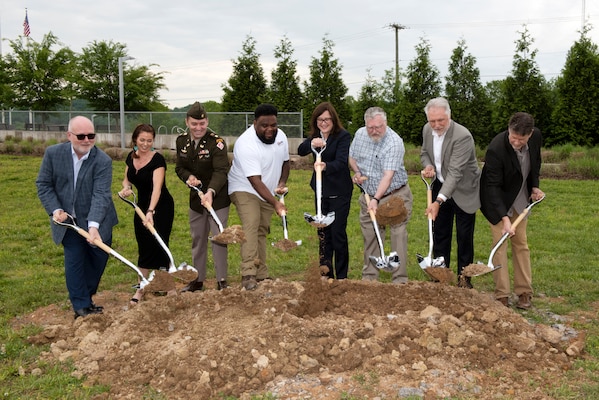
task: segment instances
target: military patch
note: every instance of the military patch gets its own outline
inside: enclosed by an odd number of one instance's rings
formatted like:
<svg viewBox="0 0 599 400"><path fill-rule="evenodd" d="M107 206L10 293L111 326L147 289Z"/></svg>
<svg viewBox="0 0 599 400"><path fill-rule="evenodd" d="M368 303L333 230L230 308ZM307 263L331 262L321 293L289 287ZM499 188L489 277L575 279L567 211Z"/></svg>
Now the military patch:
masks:
<svg viewBox="0 0 599 400"><path fill-rule="evenodd" d="M224 148L224 143L221 141L219 141L216 145L216 147L220 149L221 150L225 149Z"/></svg>

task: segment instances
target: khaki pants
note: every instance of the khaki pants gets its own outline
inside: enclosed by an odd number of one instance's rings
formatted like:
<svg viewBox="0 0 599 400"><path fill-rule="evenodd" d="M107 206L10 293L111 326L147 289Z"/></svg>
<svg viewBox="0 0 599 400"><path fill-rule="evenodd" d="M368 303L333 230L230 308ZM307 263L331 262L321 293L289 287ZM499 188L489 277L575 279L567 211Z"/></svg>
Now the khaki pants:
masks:
<svg viewBox="0 0 599 400"><path fill-rule="evenodd" d="M406 220L400 224L390 225L390 234L391 252L395 251L398 255L400 260L400 265L397 271L392 274L392 283L405 283L408 281L407 272L407 266L408 254L407 247L408 241L407 224L411 216L413 200L413 198L409 185L406 185L397 192L390 196L381 200L383 204L393 196L400 196L403 200L408 213ZM359 199L361 208L359 216L361 228L364 240L364 257L362 275L362 280L378 280L379 274L379 270L369 261L369 256L381 257L380 248L368 210L363 193ZM379 226L380 233L384 246L386 231L386 226ZM387 257L390 252L386 252Z"/></svg>
<svg viewBox="0 0 599 400"><path fill-rule="evenodd" d="M197 281L202 282L206 279L207 271L208 238L210 233L214 236L220 233L218 225L206 209L201 214L189 208L189 220L192 239L192 251L193 265L198 271L198 276ZM217 281L227 280L228 271L228 250L226 245L211 242L212 253ZM223 226L226 227L229 213L229 206L215 211Z"/></svg>
<svg viewBox="0 0 599 400"><path fill-rule="evenodd" d="M533 293L532 284L532 274L530 258L530 253L527 242L527 220L526 218L517 226L515 235L505 241L503 245L498 249L492 261L494 266L500 265L503 267L493 272L493 276L495 284L495 299L509 297L511 293L510 288L510 280L508 264L507 250L508 242L511 243L514 283L514 293L519 296L524 293ZM491 230L494 244L502 237L503 221L495 225L491 225ZM519 215L515 214L509 219L513 222Z"/></svg>
<svg viewBox="0 0 599 400"><path fill-rule="evenodd" d="M262 200L254 194L239 191L231 193L230 198L235 205L246 237L246 241L240 245L241 259L241 264L240 268L242 277L249 275L254 276L258 279L264 279L268 277L268 269L266 264L267 246L266 238L269 231L271 218L275 208L270 204Z"/></svg>

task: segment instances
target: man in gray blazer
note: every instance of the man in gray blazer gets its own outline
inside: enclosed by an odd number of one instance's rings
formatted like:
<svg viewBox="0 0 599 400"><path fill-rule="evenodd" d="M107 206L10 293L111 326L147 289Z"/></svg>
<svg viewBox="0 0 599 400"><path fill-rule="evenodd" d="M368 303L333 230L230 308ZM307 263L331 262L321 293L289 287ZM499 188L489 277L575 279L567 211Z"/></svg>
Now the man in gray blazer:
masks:
<svg viewBox="0 0 599 400"><path fill-rule="evenodd" d="M434 221L433 246L434 258L444 256L448 268L451 255L453 223L455 216L457 246L458 274L458 286L473 288L469 277L461 279L462 269L472 263L474 256L474 233L476 212L480 207L479 187L480 173L476 157L474 140L468 129L451 120L451 110L447 100L440 97L429 100L424 110L428 121L423 130L423 143L421 151L421 161L424 168L423 173L425 177L430 178L437 175L432 188L434 201L426 210L426 214L431 214Z"/></svg>
<svg viewBox="0 0 599 400"><path fill-rule="evenodd" d="M110 157L95 146L94 126L88 118L76 115L69 123L67 135L68 142L54 145L46 149L36 182L39 199L49 216L54 243L63 245L66 284L76 317L102 313L102 307L94 304L91 298L96 292L108 259L108 254L99 248L90 244L97 238L111 246L112 230L118 220L111 193L112 173L112 161ZM88 231L91 237L89 242L75 231L53 223L53 219L62 222L67 222L67 212L75 219L75 223Z"/></svg>

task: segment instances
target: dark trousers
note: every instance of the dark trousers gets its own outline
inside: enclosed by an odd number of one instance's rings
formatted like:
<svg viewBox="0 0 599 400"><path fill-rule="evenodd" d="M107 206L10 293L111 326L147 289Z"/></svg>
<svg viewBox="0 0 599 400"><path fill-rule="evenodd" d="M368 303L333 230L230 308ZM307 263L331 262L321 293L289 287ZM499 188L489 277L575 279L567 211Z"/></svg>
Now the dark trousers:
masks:
<svg viewBox="0 0 599 400"><path fill-rule="evenodd" d="M457 270L458 275L461 275L462 269L473 262L474 254L474 233L476 213L470 214L465 212L450 198L441 205L438 216L434 222L433 237L434 242L433 249L433 253L435 258L442 256L445 258L446 266L450 268L450 261L454 220L455 216L458 267ZM433 199L437 198L442 183L436 180L433 184Z"/></svg>
<svg viewBox="0 0 599 400"><path fill-rule="evenodd" d="M66 286L69 293L69 297L74 310L90 307L92 302L92 296L96 293L108 259L108 254L99 248L91 245L79 234L69 228L66 232L62 242L64 249L64 259ZM110 247L111 239L104 242Z"/></svg>
<svg viewBox="0 0 599 400"><path fill-rule="evenodd" d="M319 243L319 251L320 265L326 265L330 268L327 277L335 279L346 279L348 274L349 264L349 256L348 239L346 230L348 217L350 209L351 195L322 199L322 212L325 216L328 212L335 211L335 220L327 227L318 229Z"/></svg>

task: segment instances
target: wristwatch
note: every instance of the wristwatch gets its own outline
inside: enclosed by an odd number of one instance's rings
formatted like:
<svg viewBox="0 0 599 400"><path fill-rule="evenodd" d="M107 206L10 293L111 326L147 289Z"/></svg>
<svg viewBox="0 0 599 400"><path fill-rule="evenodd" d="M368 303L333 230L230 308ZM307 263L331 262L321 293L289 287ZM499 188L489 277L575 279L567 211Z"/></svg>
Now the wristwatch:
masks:
<svg viewBox="0 0 599 400"><path fill-rule="evenodd" d="M434 201L437 203L440 205L444 204L443 203L443 200L442 200L438 198Z"/></svg>

